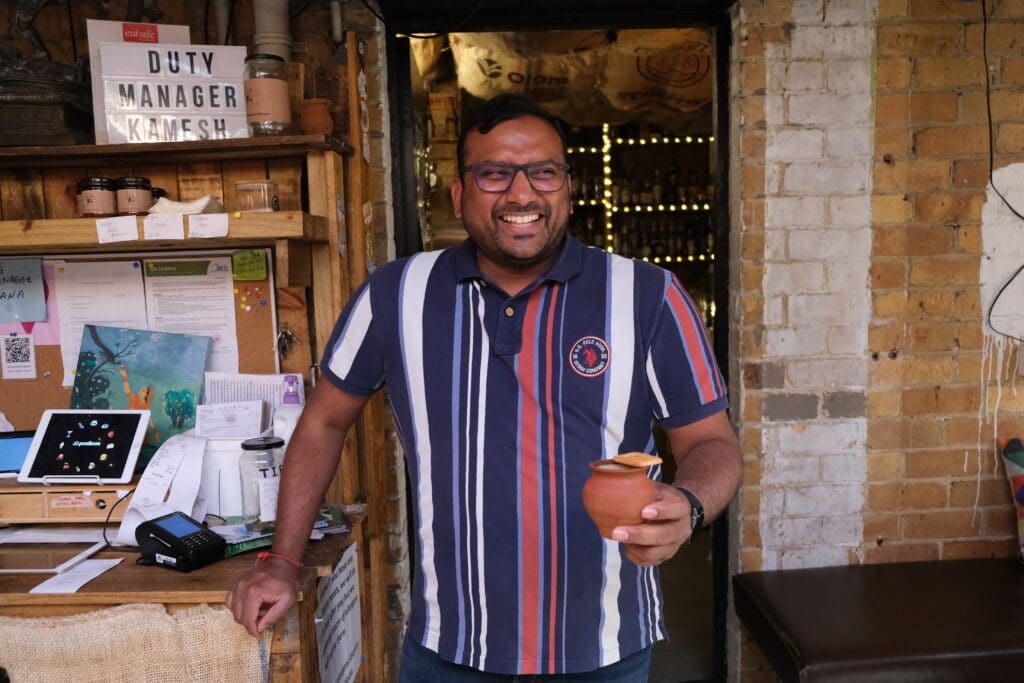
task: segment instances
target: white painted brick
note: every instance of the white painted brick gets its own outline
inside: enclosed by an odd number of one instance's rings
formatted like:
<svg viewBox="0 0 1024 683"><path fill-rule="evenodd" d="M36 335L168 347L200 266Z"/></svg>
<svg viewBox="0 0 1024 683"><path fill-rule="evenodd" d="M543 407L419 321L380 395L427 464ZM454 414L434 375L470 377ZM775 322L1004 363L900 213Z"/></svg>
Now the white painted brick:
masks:
<svg viewBox="0 0 1024 683"><path fill-rule="evenodd" d="M765 99L765 121L767 125L779 125L785 122L785 97L780 93L775 94L769 93Z"/></svg>
<svg viewBox="0 0 1024 683"><path fill-rule="evenodd" d="M766 330L765 335L765 350L768 357L790 358L805 357L821 354L825 352L825 345L823 337L818 330L785 328L776 330Z"/></svg>
<svg viewBox="0 0 1024 683"><path fill-rule="evenodd" d="M787 368L787 375L793 386L800 387L828 387L861 388L865 386L867 381L867 360L860 358L847 359L837 358L820 360L804 360L791 362Z"/></svg>
<svg viewBox="0 0 1024 683"><path fill-rule="evenodd" d="M798 26L793 29L790 44L790 55L793 60L822 58L839 59L863 59L871 56L874 46L874 31L868 26Z"/></svg>
<svg viewBox="0 0 1024 683"><path fill-rule="evenodd" d="M818 61L789 62L784 71L785 87L786 92L817 91L824 89L825 83L825 77L824 64Z"/></svg>
<svg viewBox="0 0 1024 683"><path fill-rule="evenodd" d="M848 292L833 294L798 294L789 297L788 308L790 319L795 325L839 325L847 322L847 311L859 301L857 297Z"/></svg>
<svg viewBox="0 0 1024 683"><path fill-rule="evenodd" d="M808 94L795 94L788 96L788 124L821 125L845 125L863 123L868 121L871 108L871 97L861 94L824 94L812 93Z"/></svg>
<svg viewBox="0 0 1024 683"><path fill-rule="evenodd" d="M783 183L783 190L787 192L817 194L851 194L865 191L870 185L870 169L864 164L830 161L807 161L792 163L786 168Z"/></svg>
<svg viewBox="0 0 1024 683"><path fill-rule="evenodd" d="M768 458L763 461L763 468L762 485L802 483L807 484L816 484L821 482L821 458L817 455L790 455Z"/></svg>
<svg viewBox="0 0 1024 683"><path fill-rule="evenodd" d="M824 131L812 129L800 128L776 130L767 136L765 154L767 160L775 161L821 159L823 154L825 137Z"/></svg>
<svg viewBox="0 0 1024 683"><path fill-rule="evenodd" d="M766 91L772 93L777 93L786 89L787 62L779 60L766 61ZM735 89L731 92L738 92Z"/></svg>
<svg viewBox="0 0 1024 683"><path fill-rule="evenodd" d="M870 250L870 233L864 230L864 234L851 230L836 231L832 230L794 230L789 232L788 241L788 252L790 259L798 261L824 261L832 259L842 259L851 254L857 255ZM866 241L867 249L862 246Z"/></svg>
<svg viewBox="0 0 1024 683"><path fill-rule="evenodd" d="M765 571L773 571L781 568L781 553L770 551L762 548L761 569Z"/></svg>
<svg viewBox="0 0 1024 683"><path fill-rule="evenodd" d="M840 516L823 517L819 531L820 541L824 546L835 545L854 546L862 544L863 539L863 522L862 517Z"/></svg>
<svg viewBox="0 0 1024 683"><path fill-rule="evenodd" d="M772 263L765 268L764 291L766 295L780 294L784 293L789 294L799 292L816 292L821 291L825 284L823 266L818 263Z"/></svg>
<svg viewBox="0 0 1024 683"><path fill-rule="evenodd" d="M870 276L869 272L870 264L869 257L854 253L849 260L838 260L830 262L825 265L826 281L828 290L834 292L848 291L853 292L868 292ZM865 307L869 304L865 299Z"/></svg>
<svg viewBox="0 0 1024 683"><path fill-rule="evenodd" d="M838 566L843 566L849 564L848 552L846 548L839 546L821 546L811 549L787 549L781 553L776 567L781 570Z"/></svg>
<svg viewBox="0 0 1024 683"><path fill-rule="evenodd" d="M837 451L862 450L866 441L866 422L863 418L854 420L830 420L826 422L815 422L800 426L786 424L764 429L763 436L766 453L774 452L797 453L829 453Z"/></svg>
<svg viewBox="0 0 1024 683"><path fill-rule="evenodd" d="M792 7L792 19L794 23L801 24L810 24L821 23L825 17L825 4L823 0L793 0Z"/></svg>
<svg viewBox="0 0 1024 683"><path fill-rule="evenodd" d="M767 518L782 514L784 509L785 495L785 489L774 487L766 487L761 489L760 504L760 509L759 513L762 518Z"/></svg>
<svg viewBox="0 0 1024 683"><path fill-rule="evenodd" d="M820 536L821 519L817 517L806 518L776 517L760 525L761 538L764 545L770 547L813 547L819 542Z"/></svg>
<svg viewBox="0 0 1024 683"><path fill-rule="evenodd" d="M864 491L862 485L814 485L812 486L791 486L786 489L785 513L792 515L831 515L852 514L861 512L864 504Z"/></svg>
<svg viewBox="0 0 1024 683"><path fill-rule="evenodd" d="M871 63L865 58L850 60L833 60L828 62L828 86L831 91L839 93L857 93L866 98L871 98Z"/></svg>
<svg viewBox="0 0 1024 683"><path fill-rule="evenodd" d="M770 195L778 193L781 183L781 179L783 172L783 164L769 162L765 164L765 190L766 194Z"/></svg>
<svg viewBox="0 0 1024 683"><path fill-rule="evenodd" d="M877 0L828 0L826 6L824 20L826 24L858 24L871 23L876 17Z"/></svg>
<svg viewBox="0 0 1024 683"><path fill-rule="evenodd" d="M833 196L828 199L828 226L835 227L871 228L871 200L870 193L865 193L852 196Z"/></svg>
<svg viewBox="0 0 1024 683"><path fill-rule="evenodd" d="M780 295L775 297L769 297L765 300L764 311L764 318L763 323L766 325L784 325L786 321L785 298Z"/></svg>
<svg viewBox="0 0 1024 683"><path fill-rule="evenodd" d="M808 196L796 197L781 197L771 196L766 199L765 215L766 227L779 228L788 228L795 225L820 225L824 223L825 209L825 198Z"/></svg>
<svg viewBox="0 0 1024 683"><path fill-rule="evenodd" d="M848 326L834 327L828 330L826 345L826 353L841 355L852 355L862 353L866 353L868 341L868 327L870 313L863 316L853 317L847 322L854 323L861 323Z"/></svg>
<svg viewBox="0 0 1024 683"><path fill-rule="evenodd" d="M826 156L832 159L862 159L866 161L872 159L874 152L874 141L872 128L864 126L847 128L829 129L827 133L826 148Z"/></svg>
<svg viewBox="0 0 1024 683"><path fill-rule="evenodd" d="M765 232L765 252L764 257L766 261L771 262L788 261L788 251L787 247L789 230L770 230Z"/></svg>
<svg viewBox="0 0 1024 683"><path fill-rule="evenodd" d="M829 482L865 482L867 474L867 466L866 453L834 453L826 455L821 458L822 470L822 480Z"/></svg>

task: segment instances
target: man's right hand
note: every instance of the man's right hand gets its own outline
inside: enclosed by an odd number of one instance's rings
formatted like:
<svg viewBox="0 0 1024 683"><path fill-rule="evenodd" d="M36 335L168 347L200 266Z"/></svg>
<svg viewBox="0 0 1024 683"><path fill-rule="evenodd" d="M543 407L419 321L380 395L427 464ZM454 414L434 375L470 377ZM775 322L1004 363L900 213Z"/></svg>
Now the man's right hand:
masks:
<svg viewBox="0 0 1024 683"><path fill-rule="evenodd" d="M227 607L231 610L236 621L244 627L252 636L257 637L284 615L296 601L299 584L298 575L299 569L283 560L273 557L268 557L260 561L258 565L249 569L238 578L229 592L226 601Z"/></svg>

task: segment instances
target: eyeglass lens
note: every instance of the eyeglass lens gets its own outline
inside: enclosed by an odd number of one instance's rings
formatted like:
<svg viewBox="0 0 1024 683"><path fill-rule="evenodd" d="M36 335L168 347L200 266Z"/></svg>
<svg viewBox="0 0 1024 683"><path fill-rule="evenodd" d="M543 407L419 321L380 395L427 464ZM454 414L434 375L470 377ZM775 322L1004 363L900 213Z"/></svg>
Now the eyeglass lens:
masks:
<svg viewBox="0 0 1024 683"><path fill-rule="evenodd" d="M512 185L515 176L520 170L524 172L532 188L539 192L551 192L559 190L564 186L568 173L568 166L551 162L539 162L522 165L515 165L496 162L473 165L470 169L474 176L480 190L487 192L504 192Z"/></svg>

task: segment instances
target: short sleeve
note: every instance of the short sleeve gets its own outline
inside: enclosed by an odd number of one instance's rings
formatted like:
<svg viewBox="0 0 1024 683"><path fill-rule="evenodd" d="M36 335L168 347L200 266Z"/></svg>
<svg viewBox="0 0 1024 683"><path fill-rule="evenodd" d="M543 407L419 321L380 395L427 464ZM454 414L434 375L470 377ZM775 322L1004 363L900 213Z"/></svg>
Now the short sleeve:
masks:
<svg viewBox="0 0 1024 683"><path fill-rule="evenodd" d="M327 345L321 364L321 374L340 389L351 394L365 396L372 394L384 384L384 355L374 328L374 319L371 298L371 277L353 295L339 317Z"/></svg>
<svg viewBox="0 0 1024 683"><path fill-rule="evenodd" d="M728 407L727 390L710 345L705 327L694 303L675 277L666 272L666 286L646 359L646 374L655 418L667 429L688 424L722 411Z"/></svg>

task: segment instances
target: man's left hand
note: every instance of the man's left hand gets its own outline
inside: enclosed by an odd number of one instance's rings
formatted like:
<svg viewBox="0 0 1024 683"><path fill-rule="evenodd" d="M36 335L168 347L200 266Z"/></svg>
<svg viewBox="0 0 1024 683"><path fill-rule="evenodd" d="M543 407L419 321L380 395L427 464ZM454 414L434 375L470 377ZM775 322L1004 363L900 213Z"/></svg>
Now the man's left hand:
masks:
<svg viewBox="0 0 1024 683"><path fill-rule="evenodd" d="M687 498L675 487L655 481L656 499L642 510L642 515L645 520L645 524L615 527L612 538L624 544L626 557L639 566L656 566L673 557L679 549L691 536L690 519L691 506Z"/></svg>

